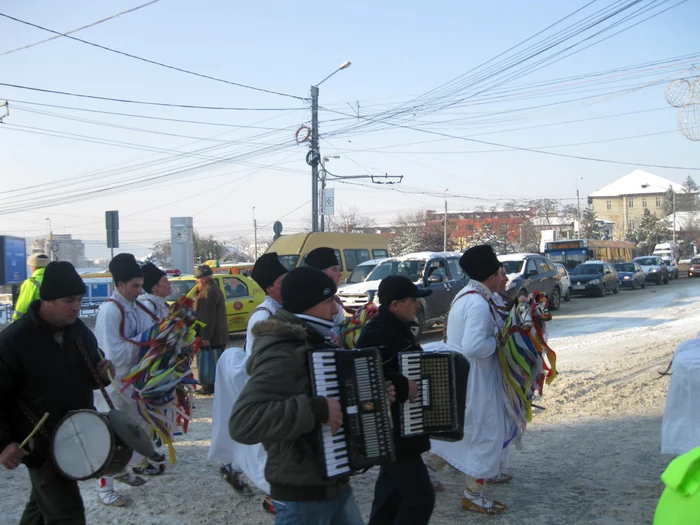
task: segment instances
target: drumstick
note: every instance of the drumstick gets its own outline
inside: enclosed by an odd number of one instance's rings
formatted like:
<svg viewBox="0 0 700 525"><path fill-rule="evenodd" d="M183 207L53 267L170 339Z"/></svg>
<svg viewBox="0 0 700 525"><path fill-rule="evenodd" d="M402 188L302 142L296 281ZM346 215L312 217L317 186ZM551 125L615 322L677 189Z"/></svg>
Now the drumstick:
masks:
<svg viewBox="0 0 700 525"><path fill-rule="evenodd" d="M40 429L49 417L49 413L46 412L36 426L26 438L20 445L20 449L24 448L28 443Z"/></svg>

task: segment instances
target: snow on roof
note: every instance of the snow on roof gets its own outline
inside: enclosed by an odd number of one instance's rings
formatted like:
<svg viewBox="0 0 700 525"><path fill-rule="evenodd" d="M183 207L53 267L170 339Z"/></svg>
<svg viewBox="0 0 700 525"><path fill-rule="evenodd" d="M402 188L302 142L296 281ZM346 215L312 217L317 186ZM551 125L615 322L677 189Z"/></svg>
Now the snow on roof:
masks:
<svg viewBox="0 0 700 525"><path fill-rule="evenodd" d="M683 187L679 184L659 176L640 170L635 170L610 184L596 191L588 196L592 198L599 197L616 197L624 195L633 195L656 194L665 193L671 184L676 192L681 192Z"/></svg>

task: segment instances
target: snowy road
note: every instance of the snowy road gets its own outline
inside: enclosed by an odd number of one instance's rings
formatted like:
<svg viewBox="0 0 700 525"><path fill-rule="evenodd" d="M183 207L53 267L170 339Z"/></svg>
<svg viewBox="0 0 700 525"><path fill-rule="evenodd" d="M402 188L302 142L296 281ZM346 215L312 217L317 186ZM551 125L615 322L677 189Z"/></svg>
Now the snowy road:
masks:
<svg viewBox="0 0 700 525"><path fill-rule="evenodd" d="M665 368L679 342L700 332L700 281L683 278L664 286L649 285L646 290L626 291L600 298L576 298L561 307L550 324L550 344L557 353L560 374L537 403L547 409L536 413L523 440L523 449L514 453L511 468L514 479L510 484L489 489L491 495L510 505L504 515L485 520L499 525L625 525L651 523L655 505L662 490L659 477L670 459L660 455L660 425L669 378L659 379L658 371ZM242 525L272 525L273 519L262 512L259 497L241 498L217 475L217 466L206 461L211 431L211 397L197 397L195 416L188 435L177 439L177 464L141 488L119 487L132 501L125 509L106 508L97 502L95 481L81 483L89 523L144 525L235 524ZM466 514L458 506L464 482L460 473L448 469L438 475L447 490L438 494L432 525L484 522L485 518ZM30 491L26 469L12 471L0 470L0 523L17 523ZM353 479L353 486L364 517L368 516L377 468ZM231 344L242 342L242 337L234 337ZM440 338L434 332L425 339Z"/></svg>

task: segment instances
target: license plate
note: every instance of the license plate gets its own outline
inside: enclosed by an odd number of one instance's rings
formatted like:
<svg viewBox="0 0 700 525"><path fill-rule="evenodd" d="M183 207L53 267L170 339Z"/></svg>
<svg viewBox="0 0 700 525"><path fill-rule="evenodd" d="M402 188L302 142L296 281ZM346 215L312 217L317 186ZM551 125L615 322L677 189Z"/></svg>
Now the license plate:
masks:
<svg viewBox="0 0 700 525"><path fill-rule="evenodd" d="M585 285L581 284L576 284L572 287L576 290L581 290L585 289Z"/></svg>

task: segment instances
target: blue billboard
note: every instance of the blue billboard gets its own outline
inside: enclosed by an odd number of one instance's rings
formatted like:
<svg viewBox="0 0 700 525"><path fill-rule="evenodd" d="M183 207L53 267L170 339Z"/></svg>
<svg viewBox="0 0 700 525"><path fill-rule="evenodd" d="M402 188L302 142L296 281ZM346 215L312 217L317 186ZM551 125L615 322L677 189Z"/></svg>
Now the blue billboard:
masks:
<svg viewBox="0 0 700 525"><path fill-rule="evenodd" d="M27 259L25 239L11 236L0 236L0 285L15 284L21 284L27 277L27 268L26 263Z"/></svg>

